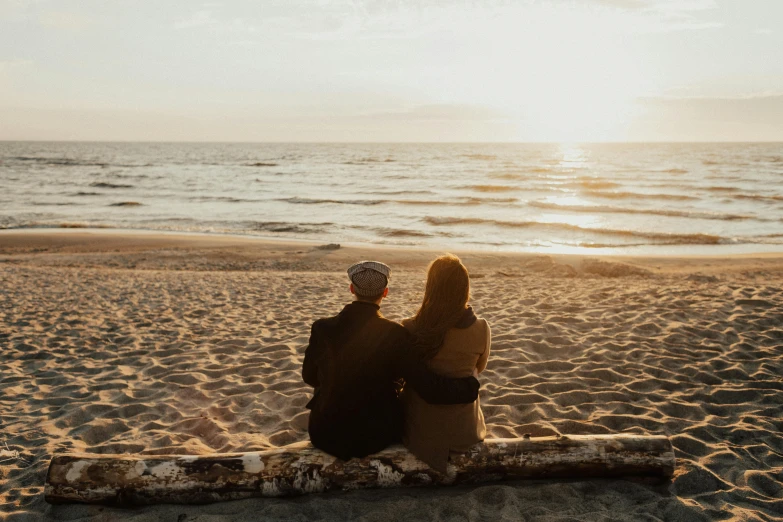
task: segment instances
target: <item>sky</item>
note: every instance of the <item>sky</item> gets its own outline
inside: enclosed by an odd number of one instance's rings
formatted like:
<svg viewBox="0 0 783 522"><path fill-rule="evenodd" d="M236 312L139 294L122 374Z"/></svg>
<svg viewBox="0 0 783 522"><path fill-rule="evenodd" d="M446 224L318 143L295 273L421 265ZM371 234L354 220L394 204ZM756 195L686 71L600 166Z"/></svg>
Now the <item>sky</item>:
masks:
<svg viewBox="0 0 783 522"><path fill-rule="evenodd" d="M783 0L259 0L198 2L193 0L0 0L0 140L331 142L496 142L693 141L783 141Z"/></svg>

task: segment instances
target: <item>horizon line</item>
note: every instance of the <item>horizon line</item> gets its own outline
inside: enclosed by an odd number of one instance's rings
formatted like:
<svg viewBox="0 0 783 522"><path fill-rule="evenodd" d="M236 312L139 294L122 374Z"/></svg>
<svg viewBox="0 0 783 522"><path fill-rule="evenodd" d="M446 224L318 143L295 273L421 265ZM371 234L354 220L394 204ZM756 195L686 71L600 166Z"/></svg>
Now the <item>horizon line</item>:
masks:
<svg viewBox="0 0 783 522"><path fill-rule="evenodd" d="M783 140L681 140L639 140L617 141L608 140L604 141L557 140L543 141L346 141L246 141L216 140L92 140L0 139L0 143L117 143L140 144L263 144L342 145L374 144L379 145L432 145L511 145L519 144L530 145L577 144L584 145L613 144L783 144Z"/></svg>

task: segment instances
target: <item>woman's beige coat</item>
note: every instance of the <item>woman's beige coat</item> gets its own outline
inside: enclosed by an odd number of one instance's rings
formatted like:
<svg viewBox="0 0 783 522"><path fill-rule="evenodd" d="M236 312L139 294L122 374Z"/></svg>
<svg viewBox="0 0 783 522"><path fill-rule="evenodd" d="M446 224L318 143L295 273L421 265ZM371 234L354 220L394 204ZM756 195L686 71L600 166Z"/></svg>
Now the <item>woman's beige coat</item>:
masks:
<svg viewBox="0 0 783 522"><path fill-rule="evenodd" d="M485 438L486 428L479 399L469 404L445 405L433 405L426 402L412 389L406 387L403 397L405 408L405 420L403 442L411 452L435 470L445 474L450 451L464 452L471 446ZM447 333L443 344L436 356L429 361L429 366L434 372L449 377L469 377L476 368L480 373L486 367L490 350L490 341L491 335L488 323L482 319L477 319L474 323L466 328L452 328ZM402 323L406 328L410 328L410 318Z"/></svg>

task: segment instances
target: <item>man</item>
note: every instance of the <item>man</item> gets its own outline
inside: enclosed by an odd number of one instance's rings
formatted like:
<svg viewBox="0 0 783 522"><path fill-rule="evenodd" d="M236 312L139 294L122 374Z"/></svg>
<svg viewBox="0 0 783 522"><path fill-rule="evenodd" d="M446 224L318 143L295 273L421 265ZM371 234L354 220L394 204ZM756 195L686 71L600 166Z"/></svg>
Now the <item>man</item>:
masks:
<svg viewBox="0 0 783 522"><path fill-rule="evenodd" d="M405 386L412 386L425 401L435 404L471 403L477 399L479 384L475 377L451 379L430 372L415 350L412 336L399 324L384 318L380 312L380 304L388 294L388 281L392 270L387 265L374 261L363 261L348 268L350 291L356 298L336 316L318 320L313 324L303 366L303 380L315 388L314 398L306 405L310 409L309 430L312 443L317 447L343 460L375 453L401 440L403 417L402 407L397 397L401 380L405 379Z"/></svg>

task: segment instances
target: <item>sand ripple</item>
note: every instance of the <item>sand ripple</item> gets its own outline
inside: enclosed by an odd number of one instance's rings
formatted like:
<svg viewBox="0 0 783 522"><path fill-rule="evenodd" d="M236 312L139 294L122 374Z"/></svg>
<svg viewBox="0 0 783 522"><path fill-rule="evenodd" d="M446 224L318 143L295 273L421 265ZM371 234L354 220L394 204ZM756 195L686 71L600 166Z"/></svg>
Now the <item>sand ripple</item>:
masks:
<svg viewBox="0 0 783 522"><path fill-rule="evenodd" d="M574 279L572 271L538 272L521 265L518 271L490 273L473 281L474 307L493 325L493 355L483 376L482 403L491 437L588 433L650 433L671 435L680 462L672 485L659 487L623 481L495 485L446 491L366 492L297 501L247 501L197 509L165 505L126 514L144 521L193 512L205 520L228 515L274 519L413 518L448 519L474 513L471 519L582 520L772 520L783 515L783 289L779 278L757 280L751 276L707 281L633 271L621 280L603 277L614 268L595 264L592 274ZM57 452L181 454L254 450L286 445L306 438L308 388L301 382L299 370L312 319L338 310L346 300L344 275L337 272L209 272L88 269L5 265L0 268L0 344L0 423L3 439L29 463L0 463L0 503L10 507L11 517L94 517L97 507L50 508L42 502L42 483L50 455ZM397 272L385 315L398 319L414 311L423 272Z"/></svg>

